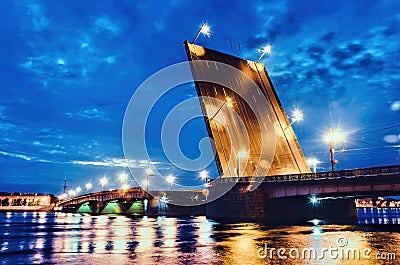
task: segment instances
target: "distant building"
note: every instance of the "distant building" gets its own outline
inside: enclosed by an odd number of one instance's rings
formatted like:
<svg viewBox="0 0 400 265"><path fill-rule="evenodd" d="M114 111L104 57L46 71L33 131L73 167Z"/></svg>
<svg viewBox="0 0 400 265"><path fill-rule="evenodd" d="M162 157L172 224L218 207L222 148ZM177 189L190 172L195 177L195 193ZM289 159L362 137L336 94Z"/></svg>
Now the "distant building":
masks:
<svg viewBox="0 0 400 265"><path fill-rule="evenodd" d="M1 207L14 206L50 206L50 205L55 203L57 199L54 195L50 194L38 193L26 193L14 192L10 193L4 192L0 192L0 210L2 208Z"/></svg>

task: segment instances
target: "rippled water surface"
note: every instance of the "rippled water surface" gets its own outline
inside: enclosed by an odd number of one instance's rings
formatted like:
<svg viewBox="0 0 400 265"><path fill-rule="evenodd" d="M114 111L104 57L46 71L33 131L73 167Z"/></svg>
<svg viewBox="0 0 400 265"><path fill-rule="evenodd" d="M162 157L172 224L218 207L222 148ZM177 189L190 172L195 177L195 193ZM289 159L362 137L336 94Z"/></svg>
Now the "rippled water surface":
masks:
<svg viewBox="0 0 400 265"><path fill-rule="evenodd" d="M357 226L319 225L268 227L253 223L221 224L208 220L204 217L182 218L171 218L165 217L151 218L147 217L139 218L106 215L96 216L73 214L45 213L0 213L0 264L137 264L297 264L400 264L400 229L398 225L381 226L361 225ZM359 251L360 257L348 255L346 259L346 253L348 249ZM316 255L309 257L307 252L315 249ZM369 249L370 253L365 258L362 253ZM338 249L337 253L329 253L329 249ZM277 252L280 247L282 249L279 257ZM385 260L377 259L385 256ZM304 250L305 256L301 256Z"/></svg>

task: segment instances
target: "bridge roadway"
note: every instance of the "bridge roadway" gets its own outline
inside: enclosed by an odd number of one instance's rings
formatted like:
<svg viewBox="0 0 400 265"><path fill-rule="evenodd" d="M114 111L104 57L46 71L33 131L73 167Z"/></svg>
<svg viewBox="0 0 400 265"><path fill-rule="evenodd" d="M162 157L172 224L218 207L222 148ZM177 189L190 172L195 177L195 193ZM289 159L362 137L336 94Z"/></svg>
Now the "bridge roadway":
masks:
<svg viewBox="0 0 400 265"><path fill-rule="evenodd" d="M238 181L237 178L222 178L216 179L212 182L212 186L216 187L234 182L250 186L252 183L256 183L262 181L262 186L260 187L269 199L297 196L314 195L327 195L338 196L342 195L357 196L365 196L378 195L382 192L382 195L389 195L398 194L400 197L400 165L390 166L369 168L324 172L273 176L262 178L241 177Z"/></svg>

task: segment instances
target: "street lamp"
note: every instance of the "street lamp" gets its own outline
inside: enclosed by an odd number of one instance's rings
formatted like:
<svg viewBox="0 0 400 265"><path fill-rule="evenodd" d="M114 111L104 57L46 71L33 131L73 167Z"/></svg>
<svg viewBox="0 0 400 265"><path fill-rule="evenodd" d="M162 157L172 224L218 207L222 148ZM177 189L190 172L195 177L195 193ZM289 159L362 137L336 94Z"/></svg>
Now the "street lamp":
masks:
<svg viewBox="0 0 400 265"><path fill-rule="evenodd" d="M207 170L204 170L200 172L200 177L203 181L204 179L206 183L208 178L208 174Z"/></svg>
<svg viewBox="0 0 400 265"><path fill-rule="evenodd" d="M147 193L149 189L149 176L153 176L153 171L151 167L149 166L146 170L146 189Z"/></svg>
<svg viewBox="0 0 400 265"><path fill-rule="evenodd" d="M208 23L205 21L204 21L196 35L192 42L193 45L199 36L200 34L201 33L207 36L208 37L212 36L211 35L211 33L210 26L206 24Z"/></svg>
<svg viewBox="0 0 400 265"><path fill-rule="evenodd" d="M166 181L170 184L170 188L172 191L172 184L173 184L175 180L175 176L171 175L169 175L166 177Z"/></svg>
<svg viewBox="0 0 400 265"><path fill-rule="evenodd" d="M258 58L257 63L263 58L266 54L271 55L272 44L269 44L265 46L261 49L256 50L260 53L261 53L260 57Z"/></svg>
<svg viewBox="0 0 400 265"><path fill-rule="evenodd" d="M81 187L77 187L76 190L76 194L80 194L78 193L82 191Z"/></svg>
<svg viewBox="0 0 400 265"><path fill-rule="evenodd" d="M296 122L298 121L302 121L304 117L304 112L300 111L299 109L295 109L292 113L292 122L289 124L291 125Z"/></svg>
<svg viewBox="0 0 400 265"><path fill-rule="evenodd" d="M332 171L334 171L334 166L337 162L338 161L334 159L334 149L333 145L336 143L344 142L346 140L346 136L342 131L336 130L332 131L330 126L328 126L328 132L325 136L325 142L326 140L329 144L330 154L330 160L332 168Z"/></svg>
<svg viewBox="0 0 400 265"><path fill-rule="evenodd" d="M207 202L208 193L207 195L208 191L208 174L207 170L204 170L200 172L200 178L205 181L205 192L206 190L205 199Z"/></svg>
<svg viewBox="0 0 400 265"><path fill-rule="evenodd" d="M303 121L304 117L304 112L299 110L300 109L296 109L292 112L291 117L292 121L290 122L289 126L288 126L283 130L285 131L292 125L296 122L299 121Z"/></svg>
<svg viewBox="0 0 400 265"><path fill-rule="evenodd" d="M102 193L104 190L104 186L108 183L108 179L105 177L104 177L100 179L100 182L102 186Z"/></svg>
<svg viewBox="0 0 400 265"><path fill-rule="evenodd" d="M120 175L119 173L120 187L121 190L123 185L122 183L126 181L127 181L128 176L126 175L128 174L122 173Z"/></svg>
<svg viewBox="0 0 400 265"><path fill-rule="evenodd" d="M248 153L245 151L240 151L239 153L238 151L237 158L237 173L239 179L240 177L240 159L245 158L249 157L248 156Z"/></svg>
<svg viewBox="0 0 400 265"><path fill-rule="evenodd" d="M212 121L225 105L226 105L231 108L233 107L233 102L231 98L230 97L226 97L226 99L222 105L221 106L210 119L210 121Z"/></svg>
<svg viewBox="0 0 400 265"><path fill-rule="evenodd" d="M72 189L68 191L68 194L72 197L74 197L76 195L76 191Z"/></svg>
<svg viewBox="0 0 400 265"><path fill-rule="evenodd" d="M92 188L92 184L90 182L86 184L86 190L88 191Z"/></svg>
<svg viewBox="0 0 400 265"><path fill-rule="evenodd" d="M311 158L307 160L307 163L311 166L313 167L313 172L316 173L316 167L318 163L319 165L320 161L318 159L313 156Z"/></svg>

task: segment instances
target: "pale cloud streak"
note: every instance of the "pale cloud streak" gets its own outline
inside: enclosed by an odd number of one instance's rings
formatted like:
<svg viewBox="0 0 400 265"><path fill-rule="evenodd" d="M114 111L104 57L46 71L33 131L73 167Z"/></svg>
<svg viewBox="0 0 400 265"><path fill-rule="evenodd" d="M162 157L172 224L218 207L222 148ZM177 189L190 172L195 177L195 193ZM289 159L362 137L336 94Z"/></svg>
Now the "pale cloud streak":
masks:
<svg viewBox="0 0 400 265"><path fill-rule="evenodd" d="M73 164L78 165L91 166L112 167L121 167L142 168L147 167L151 165L153 166L156 165L161 164L161 162L150 161L144 160L133 160L117 158L109 158L99 161L81 161L77 160L70 162Z"/></svg>
<svg viewBox="0 0 400 265"><path fill-rule="evenodd" d="M0 151L0 154L6 156L16 158L22 159L27 161L31 161L32 159L33 158L22 154L10 153L11 152Z"/></svg>
<svg viewBox="0 0 400 265"><path fill-rule="evenodd" d="M92 108L94 109L88 109L75 112L69 112L65 113L65 117L66 116L69 118L77 118L94 119L98 119L106 121L110 121L110 119L107 115L106 112L100 110L96 108Z"/></svg>

